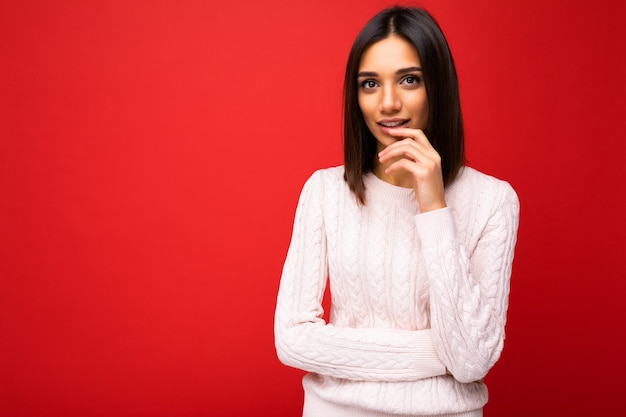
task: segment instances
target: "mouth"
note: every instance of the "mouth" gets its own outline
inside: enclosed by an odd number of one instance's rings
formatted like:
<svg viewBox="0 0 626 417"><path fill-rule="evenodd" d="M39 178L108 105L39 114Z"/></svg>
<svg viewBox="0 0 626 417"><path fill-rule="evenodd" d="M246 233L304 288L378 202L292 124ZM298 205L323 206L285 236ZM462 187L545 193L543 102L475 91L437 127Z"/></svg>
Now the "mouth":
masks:
<svg viewBox="0 0 626 417"><path fill-rule="evenodd" d="M385 119L377 122L378 125L384 128L391 129L395 128L408 127L410 120L411 119Z"/></svg>
<svg viewBox="0 0 626 417"><path fill-rule="evenodd" d="M386 135L394 136L390 132L391 129L401 128L405 128L409 127L410 119L403 119L395 118L393 119L384 119L376 122L382 132Z"/></svg>

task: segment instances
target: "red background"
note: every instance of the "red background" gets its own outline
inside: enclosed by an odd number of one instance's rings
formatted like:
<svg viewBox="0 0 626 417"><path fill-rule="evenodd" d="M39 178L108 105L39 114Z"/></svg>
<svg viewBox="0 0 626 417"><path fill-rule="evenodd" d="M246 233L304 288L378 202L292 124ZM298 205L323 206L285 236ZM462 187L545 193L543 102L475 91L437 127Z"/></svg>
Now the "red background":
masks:
<svg viewBox="0 0 626 417"><path fill-rule="evenodd" d="M0 416L297 416L302 405L301 372L281 365L274 354L272 325L275 299L300 187L314 169L341 163L341 86L347 51L364 21L390 2L365 0L292 2L287 0L214 2L204 1L2 1L0 12ZM626 14L620 1L423 1L446 32L458 67L471 166L510 181L521 199L521 221L513 274L506 347L487 380L491 395L486 416L607 415L621 399L624 373L625 189L624 168Z"/></svg>

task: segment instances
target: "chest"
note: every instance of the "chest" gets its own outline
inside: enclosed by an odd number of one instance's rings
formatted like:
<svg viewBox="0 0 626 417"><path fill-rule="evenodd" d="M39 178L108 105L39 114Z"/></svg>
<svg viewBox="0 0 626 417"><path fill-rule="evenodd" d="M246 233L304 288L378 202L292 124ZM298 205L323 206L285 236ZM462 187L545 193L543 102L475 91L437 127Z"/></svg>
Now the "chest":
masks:
<svg viewBox="0 0 626 417"><path fill-rule="evenodd" d="M412 327L416 325L417 310L425 307L424 299L427 293L424 269L420 262L420 246L412 211L399 207L385 209L373 205L365 209L349 212L337 217L337 223L327 228L328 261L334 312L342 312L350 314L339 314L340 318L350 317L349 326L372 325L386 327Z"/></svg>

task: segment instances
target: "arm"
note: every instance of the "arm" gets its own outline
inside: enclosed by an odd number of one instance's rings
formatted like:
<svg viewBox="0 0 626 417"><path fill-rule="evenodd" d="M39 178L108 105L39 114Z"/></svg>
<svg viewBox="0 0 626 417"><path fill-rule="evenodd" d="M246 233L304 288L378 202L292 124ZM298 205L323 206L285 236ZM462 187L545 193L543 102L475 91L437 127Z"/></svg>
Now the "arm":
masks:
<svg viewBox="0 0 626 417"><path fill-rule="evenodd" d="M519 218L519 204L517 196L508 184L500 190L494 202L494 207L471 255L457 235L455 221L449 208L441 209L416 216L430 287L431 321L435 346L442 360L455 378L461 382L469 382L482 379L499 358L504 342L510 278Z"/></svg>
<svg viewBox="0 0 626 417"><path fill-rule="evenodd" d="M278 294L275 317L275 344L279 359L287 365L308 371L340 378L371 381L410 381L445 374L445 368L435 351L430 330L414 331L405 331L389 329L372 329L338 328L323 321L321 303L328 274L325 229L322 207L324 179L319 171L311 177L304 186L296 212L292 238L283 270Z"/></svg>

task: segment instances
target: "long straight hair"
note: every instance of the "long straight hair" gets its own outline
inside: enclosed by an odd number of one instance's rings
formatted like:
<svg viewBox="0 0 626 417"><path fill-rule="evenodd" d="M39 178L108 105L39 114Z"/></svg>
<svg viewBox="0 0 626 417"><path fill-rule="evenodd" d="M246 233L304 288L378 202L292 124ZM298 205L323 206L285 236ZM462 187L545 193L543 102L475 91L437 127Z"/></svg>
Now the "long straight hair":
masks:
<svg viewBox="0 0 626 417"><path fill-rule="evenodd" d="M447 41L439 26L431 15L423 9L394 6L378 13L362 29L354 41L348 59L344 82L344 154L345 180L361 205L366 203L363 175L373 170L377 146L376 139L367 126L358 103L358 71L363 54L371 45L392 35L399 36L414 46L419 56L429 105L429 117L425 133L433 147L441 156L444 187L452 182L465 162L464 135L460 102L458 80L454 63Z"/></svg>

